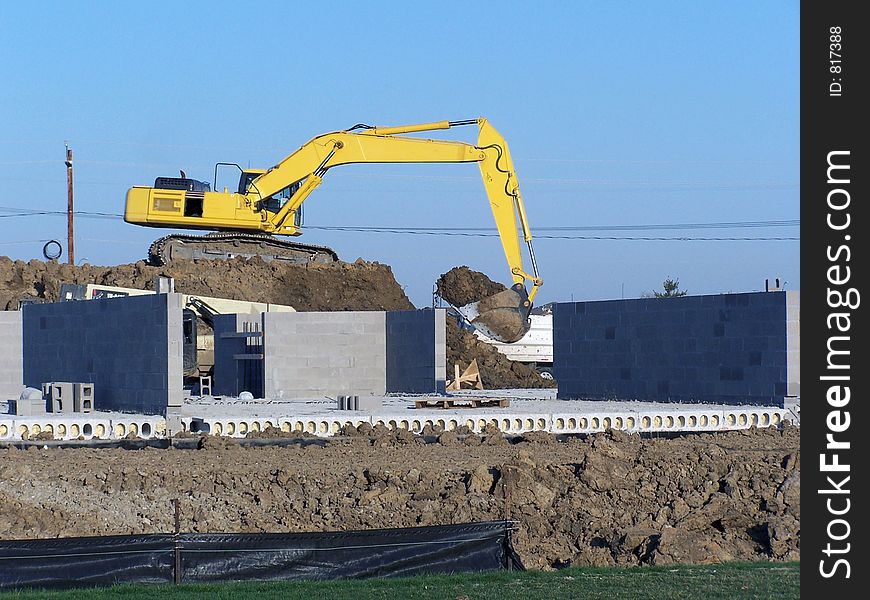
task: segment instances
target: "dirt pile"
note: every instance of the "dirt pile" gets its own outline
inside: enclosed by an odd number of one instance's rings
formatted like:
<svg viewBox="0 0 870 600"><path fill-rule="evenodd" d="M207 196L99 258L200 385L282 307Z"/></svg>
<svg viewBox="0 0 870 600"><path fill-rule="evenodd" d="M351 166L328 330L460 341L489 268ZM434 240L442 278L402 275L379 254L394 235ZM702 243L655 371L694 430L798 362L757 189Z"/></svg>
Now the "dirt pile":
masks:
<svg viewBox="0 0 870 600"><path fill-rule="evenodd" d="M556 387L556 382L551 379L544 379L533 369L523 364L509 360L492 346L479 340L473 333L459 327L453 318L447 317L447 370L448 380L453 378L454 364L458 363L462 369L466 368L473 358L477 361L484 387L488 389L527 388L537 388Z"/></svg>
<svg viewBox="0 0 870 600"><path fill-rule="evenodd" d="M0 450L0 535L1 539L164 532L173 531L171 498L181 499L182 529L197 532L255 532L316 531L429 525L506 518L519 521L515 544L526 566L666 564L734 560L799 560L800 482L799 429L789 428L688 436L672 439L648 439L612 432L559 443L545 434L512 444L494 432L483 438L444 432L436 443L425 444L418 437L370 427L350 438L319 445L244 448L236 444L204 443L201 450L158 450L126 451L118 449Z"/></svg>
<svg viewBox="0 0 870 600"><path fill-rule="evenodd" d="M528 388L555 387L555 382L550 379L544 379L533 369L522 364L507 359L492 346L481 341L469 331L459 327L454 319L448 317L447 336L447 356L448 378L453 378L453 364L459 363L462 369L466 368L473 359L477 360L484 386L488 388ZM506 286L492 280L483 273L472 270L466 266L456 267L441 275L436 284L438 294L453 306L460 307L504 291Z"/></svg>
<svg viewBox="0 0 870 600"><path fill-rule="evenodd" d="M291 265L274 262L267 263L259 259L238 259L207 261L177 261L168 266L156 267L140 262L109 267L86 265L77 266L33 260L26 262L0 257L0 310L16 310L20 299L30 298L58 301L61 283L89 283L151 290L156 276L174 277L177 292L251 301L291 305L300 311L365 310L404 310L414 308L395 279L389 266L374 262L337 263L332 265Z"/></svg>
<svg viewBox="0 0 870 600"><path fill-rule="evenodd" d="M436 283L437 294L454 306L459 307L479 300L505 290L505 286L497 282L492 281L488 276L483 273L472 270L466 266L455 267L440 276Z"/></svg>

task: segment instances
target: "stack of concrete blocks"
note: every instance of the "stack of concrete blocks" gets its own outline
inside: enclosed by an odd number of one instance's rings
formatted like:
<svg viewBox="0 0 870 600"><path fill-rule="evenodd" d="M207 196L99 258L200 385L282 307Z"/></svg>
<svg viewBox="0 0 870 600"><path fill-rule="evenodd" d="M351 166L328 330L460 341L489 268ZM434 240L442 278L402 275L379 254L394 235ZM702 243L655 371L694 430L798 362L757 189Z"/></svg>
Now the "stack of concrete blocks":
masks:
<svg viewBox="0 0 870 600"><path fill-rule="evenodd" d="M157 294L75 302L68 302L26 305L23 310L24 383L32 387L41 386L42 382L70 381L92 384L94 393L92 403L103 410L167 415L180 409L183 395L182 352L182 303L180 294Z"/></svg>
<svg viewBox="0 0 870 600"><path fill-rule="evenodd" d="M54 413L63 413L68 412L89 413L94 411L94 384L79 382L49 382L42 385L43 396L48 402L49 410Z"/></svg>
<svg viewBox="0 0 870 600"><path fill-rule="evenodd" d="M426 394L444 394L446 390L446 311L428 308L414 311L391 311L386 313L386 354L387 392Z"/></svg>
<svg viewBox="0 0 870 600"><path fill-rule="evenodd" d="M558 303L554 310L554 374L558 384L558 398L569 399L669 401L782 406L799 398L799 292L770 292L568 303Z"/></svg>
<svg viewBox="0 0 870 600"><path fill-rule="evenodd" d="M0 400L19 398L23 388L22 331L22 313L15 311L0 311Z"/></svg>
<svg viewBox="0 0 870 600"><path fill-rule="evenodd" d="M255 397L263 397L263 374L262 319L260 315L248 314L227 314L215 316L213 324L214 340L214 377L212 391L215 395L236 397L244 391L250 392Z"/></svg>
<svg viewBox="0 0 870 600"><path fill-rule="evenodd" d="M376 396L342 395L337 395L337 410L346 410L370 412L383 409L383 398Z"/></svg>

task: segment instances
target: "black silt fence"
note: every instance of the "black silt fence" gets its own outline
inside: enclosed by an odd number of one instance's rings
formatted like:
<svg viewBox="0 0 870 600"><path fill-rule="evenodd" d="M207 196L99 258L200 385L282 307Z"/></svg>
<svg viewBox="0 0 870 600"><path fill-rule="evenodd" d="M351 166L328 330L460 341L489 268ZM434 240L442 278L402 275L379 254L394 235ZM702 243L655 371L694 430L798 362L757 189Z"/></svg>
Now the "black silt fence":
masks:
<svg viewBox="0 0 870 600"><path fill-rule="evenodd" d="M405 576L425 574L462 573L524 568L511 545L511 522L495 521L443 526L319 533L279 534L198 534L192 533L0 541L0 590L31 587L57 588L119 584L189 583L258 580L314 580Z"/></svg>

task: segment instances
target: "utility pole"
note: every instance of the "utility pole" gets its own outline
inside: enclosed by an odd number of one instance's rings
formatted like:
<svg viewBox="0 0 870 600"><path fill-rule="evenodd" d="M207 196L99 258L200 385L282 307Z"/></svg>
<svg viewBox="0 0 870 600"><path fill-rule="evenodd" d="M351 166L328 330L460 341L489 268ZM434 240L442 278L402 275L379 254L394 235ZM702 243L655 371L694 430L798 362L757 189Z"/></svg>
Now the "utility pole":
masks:
<svg viewBox="0 0 870 600"><path fill-rule="evenodd" d="M66 152L67 180L68 187L67 232L68 241L67 246L68 264L75 265L74 252L74 233L73 216L74 212L73 193L73 156L71 148L65 142Z"/></svg>

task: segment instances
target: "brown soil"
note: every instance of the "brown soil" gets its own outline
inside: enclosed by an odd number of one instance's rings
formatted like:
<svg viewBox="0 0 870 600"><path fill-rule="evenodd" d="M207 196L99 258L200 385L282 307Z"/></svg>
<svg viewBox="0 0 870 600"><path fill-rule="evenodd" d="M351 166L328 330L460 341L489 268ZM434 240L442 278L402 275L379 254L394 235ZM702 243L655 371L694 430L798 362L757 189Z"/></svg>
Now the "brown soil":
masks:
<svg viewBox="0 0 870 600"><path fill-rule="evenodd" d="M437 293L445 300L457 308L477 301L505 290L505 286L497 282L492 281L488 276L483 273L472 270L466 266L455 267L440 276L436 283Z"/></svg>
<svg viewBox="0 0 870 600"><path fill-rule="evenodd" d="M263 532L340 530L444 524L509 517L519 522L515 545L527 567L537 568L578 565L701 563L734 560L799 560L800 480L799 428L771 429L689 436L673 439L648 439L613 432L557 443L550 435L537 435L513 445L496 433L483 438L444 432L437 443L425 444L407 432L395 433L370 427L351 438L324 445L242 448L236 443L204 443L201 450L155 450L127 451L118 449L0 450L0 539L166 532L173 531L172 497L181 499L182 529L197 532Z"/></svg>
<svg viewBox="0 0 870 600"><path fill-rule="evenodd" d="M414 307L396 281L389 266L374 262L337 263L330 265L291 265L265 262L259 259L242 259L203 261L176 261L166 267L156 267L140 262L109 267L87 265L77 266L33 260L26 262L0 257L0 310L16 310L20 299L33 298L57 302L61 283L89 283L152 290L156 276L174 277L177 292L243 300L290 305L302 311L363 310L406 310Z"/></svg>
<svg viewBox="0 0 870 600"><path fill-rule="evenodd" d="M454 319L447 317L447 379L453 379L454 364L459 363L461 369L465 369L473 358L477 361L484 387L488 389L523 388L535 388L556 387L556 381L543 378L531 368L523 364L509 360L492 346L481 341L470 332L459 328Z"/></svg>
<svg viewBox="0 0 870 600"><path fill-rule="evenodd" d="M543 378L530 367L509 360L491 346L479 340L470 332L459 328L453 320L448 317L447 338L447 356L448 378L453 379L453 365L459 362L461 370L466 368L472 359L477 359L484 387L492 389L556 387L554 381ZM472 270L466 266L456 267L441 275L436 284L438 294L452 305L458 307L490 297L506 290L505 286L492 280L483 273Z"/></svg>
<svg viewBox="0 0 870 600"><path fill-rule="evenodd" d="M527 302L515 290L509 289L483 299L478 304L478 316L472 320L472 324L484 334L491 338L502 342L511 343L519 341L528 331L528 316L521 312L522 304Z"/></svg>

